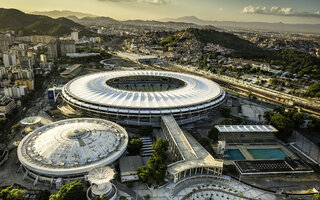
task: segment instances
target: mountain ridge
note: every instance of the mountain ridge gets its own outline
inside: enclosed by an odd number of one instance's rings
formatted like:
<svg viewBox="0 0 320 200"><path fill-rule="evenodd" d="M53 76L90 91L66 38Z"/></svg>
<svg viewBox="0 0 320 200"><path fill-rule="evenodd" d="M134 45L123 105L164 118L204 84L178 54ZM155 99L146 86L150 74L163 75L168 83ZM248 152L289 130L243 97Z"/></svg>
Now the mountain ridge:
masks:
<svg viewBox="0 0 320 200"><path fill-rule="evenodd" d="M61 36L65 34L69 34L75 29L80 30L85 30L85 27L66 18L60 18L54 19L47 16L28 14L16 9L8 9L0 8L0 30L4 31L9 30L19 31L23 31L24 35L31 35L35 34L44 35Z"/></svg>
<svg viewBox="0 0 320 200"><path fill-rule="evenodd" d="M306 32L319 33L320 31L320 24L288 24L280 22L279 23L261 22L249 22L227 21L205 20L203 20L195 16L182 16L184 17L174 18L168 18L160 19L160 21L169 21L184 22L195 23L201 25L211 25L219 27L223 26L237 28L245 28L259 30L271 31L284 32Z"/></svg>

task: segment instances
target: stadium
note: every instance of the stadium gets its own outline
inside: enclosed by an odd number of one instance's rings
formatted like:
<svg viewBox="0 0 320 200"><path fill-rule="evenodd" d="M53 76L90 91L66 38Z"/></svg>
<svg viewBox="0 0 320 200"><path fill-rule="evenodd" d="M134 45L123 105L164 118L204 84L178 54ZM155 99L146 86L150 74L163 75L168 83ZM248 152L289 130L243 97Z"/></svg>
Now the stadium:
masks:
<svg viewBox="0 0 320 200"><path fill-rule="evenodd" d="M25 173L24 178L29 177L34 178L34 186L39 181L45 182L58 185L76 179L82 179L90 170L112 164L120 158L126 150L128 142L128 135L124 128L112 122L106 120L90 118L75 118L66 120L58 121L41 127L37 129L23 138L18 147L18 158Z"/></svg>
<svg viewBox="0 0 320 200"><path fill-rule="evenodd" d="M79 77L70 81L63 87L62 94L62 98L73 108L82 110L86 116L98 117L110 120L125 125L144 125L161 126L161 116L166 115L171 115L176 119L178 124L185 124L197 121L207 117L216 111L226 98L226 93L219 85L212 81L198 76L174 72L162 71L151 71L143 70L141 71L124 71L106 72L91 74Z"/></svg>

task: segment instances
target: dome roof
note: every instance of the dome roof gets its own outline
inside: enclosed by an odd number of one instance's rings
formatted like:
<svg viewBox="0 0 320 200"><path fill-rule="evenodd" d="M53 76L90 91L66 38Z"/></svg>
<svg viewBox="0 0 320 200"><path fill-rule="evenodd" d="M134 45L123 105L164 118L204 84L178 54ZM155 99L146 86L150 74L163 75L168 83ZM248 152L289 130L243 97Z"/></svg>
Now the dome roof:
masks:
<svg viewBox="0 0 320 200"><path fill-rule="evenodd" d="M125 130L120 126L112 122L100 119L82 118L77 119L70 119L56 122L37 129L24 138L21 142L18 148L18 156L21 163L26 167L33 171L43 174L59 176L82 173L86 172L94 168L104 166L112 163L122 155L126 149L128 141L128 136Z"/></svg>

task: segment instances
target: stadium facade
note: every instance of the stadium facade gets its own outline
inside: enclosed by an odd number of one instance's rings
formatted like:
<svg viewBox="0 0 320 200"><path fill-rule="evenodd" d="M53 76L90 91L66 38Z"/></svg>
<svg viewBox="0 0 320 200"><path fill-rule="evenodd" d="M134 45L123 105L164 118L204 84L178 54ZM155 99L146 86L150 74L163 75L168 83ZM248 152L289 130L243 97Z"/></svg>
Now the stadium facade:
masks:
<svg viewBox="0 0 320 200"><path fill-rule="evenodd" d="M25 173L24 178L29 177L33 178L36 185L38 181L47 182L53 184L60 185L67 181L71 181L75 179L84 179L90 170L115 163L123 154L126 150L128 142L128 135L125 129L113 122L101 119L87 118L78 118L59 121L49 124L37 129L23 138L18 147L18 158Z"/></svg>
<svg viewBox="0 0 320 200"><path fill-rule="evenodd" d="M219 85L212 81L198 76L174 72L162 71L151 71L144 70L140 71L124 71L106 72L91 74L79 77L70 81L63 87L62 94L64 101L74 108L82 110L86 116L97 117L107 119L125 125L144 125L161 126L161 116L166 115L172 115L180 125L197 121L207 117L216 111L226 98L226 93Z"/></svg>

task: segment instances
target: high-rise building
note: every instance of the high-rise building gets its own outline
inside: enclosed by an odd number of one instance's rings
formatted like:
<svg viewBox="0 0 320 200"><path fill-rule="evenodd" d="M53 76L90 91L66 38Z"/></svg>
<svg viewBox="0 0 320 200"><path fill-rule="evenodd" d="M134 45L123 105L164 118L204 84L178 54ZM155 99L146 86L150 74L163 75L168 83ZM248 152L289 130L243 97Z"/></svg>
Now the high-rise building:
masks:
<svg viewBox="0 0 320 200"><path fill-rule="evenodd" d="M27 56L31 58L31 62L32 66L35 66L37 58L37 54L32 51L28 51L27 54Z"/></svg>
<svg viewBox="0 0 320 200"><path fill-rule="evenodd" d="M79 39L78 32L73 32L72 31L71 36L74 41L78 41Z"/></svg>
<svg viewBox="0 0 320 200"><path fill-rule="evenodd" d="M2 77L6 74L6 70L5 67L0 67L0 80L2 80Z"/></svg>
<svg viewBox="0 0 320 200"><path fill-rule="evenodd" d="M22 69L32 69L33 67L32 63L32 59L31 57L23 56L25 57L21 57L19 58L20 66Z"/></svg>
<svg viewBox="0 0 320 200"><path fill-rule="evenodd" d="M69 53L76 53L75 42L74 40L60 40L60 56L65 56Z"/></svg>
<svg viewBox="0 0 320 200"><path fill-rule="evenodd" d="M48 44L48 55L49 59L55 59L62 56L66 56L69 53L75 53L76 51L75 45L75 41L73 40L65 40L67 39L61 40L57 39L52 41Z"/></svg>
<svg viewBox="0 0 320 200"><path fill-rule="evenodd" d="M48 42L47 48L48 46L48 55L49 59L54 59L58 58L58 45L59 41L58 43L59 40L52 40L49 44Z"/></svg>
<svg viewBox="0 0 320 200"><path fill-rule="evenodd" d="M17 63L16 55L12 53L8 52L7 52L3 54L3 63L5 67L15 66Z"/></svg>
<svg viewBox="0 0 320 200"><path fill-rule="evenodd" d="M5 52L9 50L9 45L12 44L12 43L14 39L12 36L5 35L1 35L0 33L0 52Z"/></svg>

